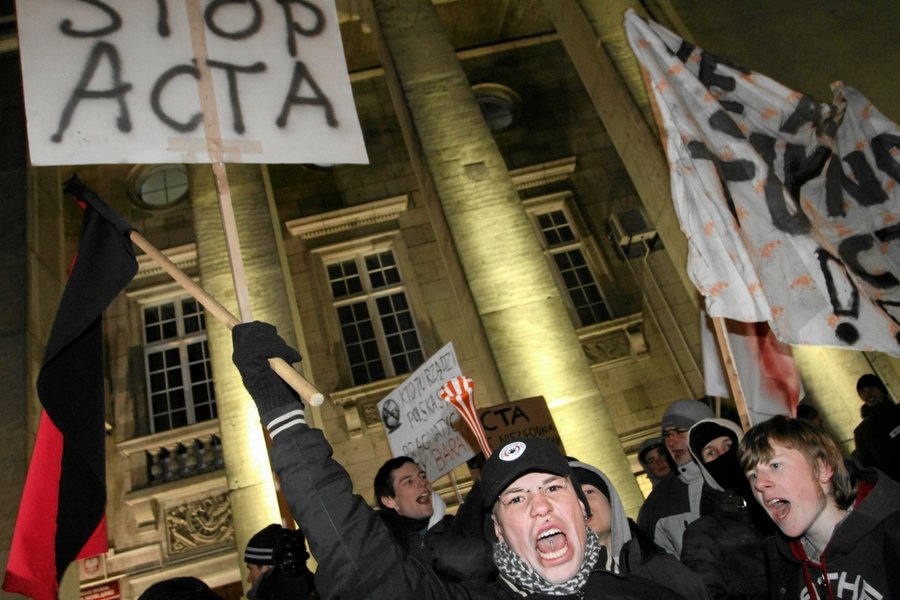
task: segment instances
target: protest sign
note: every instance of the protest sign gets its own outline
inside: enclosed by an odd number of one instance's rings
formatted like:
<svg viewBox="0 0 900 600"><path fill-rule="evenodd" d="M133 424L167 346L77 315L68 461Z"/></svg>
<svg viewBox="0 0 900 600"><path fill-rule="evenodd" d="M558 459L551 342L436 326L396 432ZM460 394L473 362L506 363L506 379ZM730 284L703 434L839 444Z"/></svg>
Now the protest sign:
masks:
<svg viewBox="0 0 900 600"><path fill-rule="evenodd" d="M289 163L318 162L367 163L367 159L344 59L335 2L309 0L301 3L252 0L245 2L188 0L60 2L52 0L17 0L17 12L31 160L34 165L125 163Z"/></svg>
<svg viewBox="0 0 900 600"><path fill-rule="evenodd" d="M462 374L451 341L430 357L399 386L378 403L378 411L384 425L393 456L410 456L425 470L429 480L434 481L475 455L473 450L453 425L460 417L452 405L441 398L440 391L446 381Z"/></svg>
<svg viewBox="0 0 900 600"><path fill-rule="evenodd" d="M564 447L545 400L542 396L538 396L492 406L479 409L479 416L491 449L496 449L513 440L524 437L540 437L556 443L562 453L565 454Z"/></svg>

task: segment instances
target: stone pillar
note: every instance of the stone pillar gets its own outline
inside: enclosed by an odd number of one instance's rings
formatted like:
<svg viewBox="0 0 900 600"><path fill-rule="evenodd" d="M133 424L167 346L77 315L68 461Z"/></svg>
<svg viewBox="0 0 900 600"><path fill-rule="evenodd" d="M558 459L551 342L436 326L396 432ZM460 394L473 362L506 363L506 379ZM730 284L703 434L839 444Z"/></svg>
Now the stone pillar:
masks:
<svg viewBox="0 0 900 600"><path fill-rule="evenodd" d="M512 400L538 395L544 396L569 453L602 468L614 482L628 510L634 512L642 500L611 419L540 246L504 162L436 12L429 0L374 0L374 11L379 31L379 48L394 102L420 186L427 201L442 211L506 391Z"/></svg>
<svg viewBox="0 0 900 600"><path fill-rule="evenodd" d="M231 360L233 348L229 329L207 316L207 324L223 449L240 564L244 576L243 550L252 535L267 524L281 521L264 435L255 406L247 393ZM254 320L271 322L289 343L297 344L292 315L293 298L289 297L282 268L284 254L277 236L281 236L280 229L274 224L260 165L227 165L227 172ZM195 166L190 169L193 215L202 287L235 315L239 316L219 205L218 193L211 168L207 166Z"/></svg>
<svg viewBox="0 0 900 600"><path fill-rule="evenodd" d="M625 37L623 23L625 10L631 6L640 14L645 14L639 2L631 0L545 0L544 4L599 116L625 166L646 211L657 230L688 294L695 298L696 292L687 275L687 241L680 228L671 198L668 165L654 124L650 121L647 97L637 64Z"/></svg>

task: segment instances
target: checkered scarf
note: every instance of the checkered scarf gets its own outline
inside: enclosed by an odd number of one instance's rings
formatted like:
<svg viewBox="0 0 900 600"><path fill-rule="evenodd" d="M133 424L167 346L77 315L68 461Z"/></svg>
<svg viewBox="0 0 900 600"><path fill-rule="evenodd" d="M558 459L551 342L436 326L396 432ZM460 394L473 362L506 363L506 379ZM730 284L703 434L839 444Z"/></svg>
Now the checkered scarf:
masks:
<svg viewBox="0 0 900 600"><path fill-rule="evenodd" d="M549 582L539 575L516 554L509 547L505 542L496 542L493 547L493 557L501 578L517 591L529 593L540 593L552 595L563 595L576 593L585 585L592 569L596 563L599 556L601 545L597 536L591 529L586 527L587 532L585 554L581 567L572 578L562 583L554 584Z"/></svg>

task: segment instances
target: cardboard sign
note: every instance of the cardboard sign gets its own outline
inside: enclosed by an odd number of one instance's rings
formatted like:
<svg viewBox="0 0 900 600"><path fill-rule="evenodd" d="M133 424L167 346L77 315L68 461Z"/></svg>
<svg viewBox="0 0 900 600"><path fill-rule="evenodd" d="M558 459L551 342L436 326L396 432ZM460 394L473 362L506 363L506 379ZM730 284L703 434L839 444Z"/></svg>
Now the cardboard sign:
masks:
<svg viewBox="0 0 900 600"><path fill-rule="evenodd" d="M367 163L367 159L343 54L334 1L278 2L274 0L160 0L154 3L131 0L93 0L89 2L61 2L57 0L16 0L31 161L36 165L119 163L300 163L304 162Z"/></svg>
<svg viewBox="0 0 900 600"><path fill-rule="evenodd" d="M384 426L393 456L410 456L425 470L430 481L434 481L475 455L472 449L453 424L461 418L452 405L440 398L440 389L446 381L462 374L451 342L430 357L399 386L378 403L378 411Z"/></svg>
<svg viewBox="0 0 900 600"><path fill-rule="evenodd" d="M479 416L491 449L496 450L513 440L525 437L537 437L547 439L556 443L561 452L565 455L564 447L545 400L542 396L538 396L479 409Z"/></svg>

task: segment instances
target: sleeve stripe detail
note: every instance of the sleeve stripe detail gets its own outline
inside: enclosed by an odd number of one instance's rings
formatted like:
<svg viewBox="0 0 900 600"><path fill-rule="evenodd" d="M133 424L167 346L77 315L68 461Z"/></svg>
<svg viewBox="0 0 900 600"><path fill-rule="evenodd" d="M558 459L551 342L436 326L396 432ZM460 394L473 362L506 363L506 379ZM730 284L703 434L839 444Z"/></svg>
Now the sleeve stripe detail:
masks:
<svg viewBox="0 0 900 600"><path fill-rule="evenodd" d="M283 431L299 424L306 424L304 412L302 409L296 409L279 416L268 423L266 427L269 432L270 437L274 437Z"/></svg>

